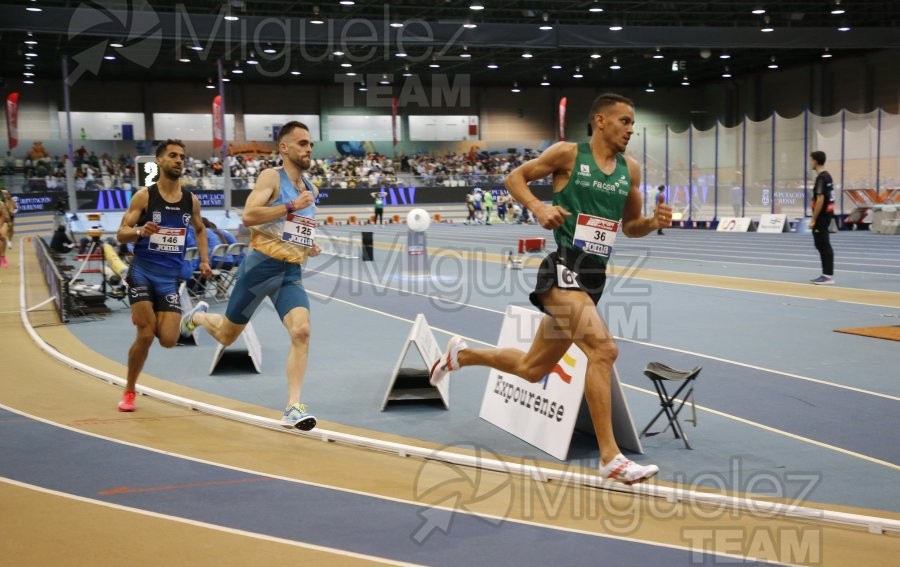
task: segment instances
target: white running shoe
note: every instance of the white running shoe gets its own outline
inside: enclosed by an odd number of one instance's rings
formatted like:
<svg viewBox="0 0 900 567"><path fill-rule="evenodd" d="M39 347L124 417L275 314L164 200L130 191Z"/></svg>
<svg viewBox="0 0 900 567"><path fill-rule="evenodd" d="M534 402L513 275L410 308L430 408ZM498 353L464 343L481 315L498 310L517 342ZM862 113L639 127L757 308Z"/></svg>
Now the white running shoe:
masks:
<svg viewBox="0 0 900 567"><path fill-rule="evenodd" d="M605 465L601 466L600 471L601 478L615 480L630 485L642 482L654 476L659 472L659 468L655 465L640 465L626 458L621 454L620 453Z"/></svg>
<svg viewBox="0 0 900 567"><path fill-rule="evenodd" d="M203 312L207 312L209 308L209 304L204 301L199 301L189 312L182 317L180 324L180 332L181 336L186 337L191 336L196 328L196 326L193 321L193 317L196 313Z"/></svg>
<svg viewBox="0 0 900 567"><path fill-rule="evenodd" d="M458 359L458 355L460 351L468 348L467 344L460 336L454 336L449 341L446 352L435 362L431 369L429 381L432 386L437 387L446 377L450 372L458 370L460 367Z"/></svg>

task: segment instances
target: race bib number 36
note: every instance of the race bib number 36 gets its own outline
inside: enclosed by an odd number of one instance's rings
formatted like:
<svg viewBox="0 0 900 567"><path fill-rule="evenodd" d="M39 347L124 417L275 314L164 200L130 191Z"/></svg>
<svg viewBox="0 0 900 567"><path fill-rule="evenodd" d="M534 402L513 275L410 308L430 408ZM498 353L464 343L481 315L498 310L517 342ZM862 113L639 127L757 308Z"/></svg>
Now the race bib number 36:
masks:
<svg viewBox="0 0 900 567"><path fill-rule="evenodd" d="M187 229L183 227L177 228L160 227L157 233L152 234L149 238L148 250L151 250L164 253L181 253L184 251L186 234Z"/></svg>
<svg viewBox="0 0 900 567"><path fill-rule="evenodd" d="M573 241L574 247L585 252L603 257L608 259L612 252L620 222L581 213L577 218Z"/></svg>
<svg viewBox="0 0 900 567"><path fill-rule="evenodd" d="M303 247L312 248L314 244L316 223L313 218L289 214L284 223L284 231L282 237L283 241L298 245Z"/></svg>

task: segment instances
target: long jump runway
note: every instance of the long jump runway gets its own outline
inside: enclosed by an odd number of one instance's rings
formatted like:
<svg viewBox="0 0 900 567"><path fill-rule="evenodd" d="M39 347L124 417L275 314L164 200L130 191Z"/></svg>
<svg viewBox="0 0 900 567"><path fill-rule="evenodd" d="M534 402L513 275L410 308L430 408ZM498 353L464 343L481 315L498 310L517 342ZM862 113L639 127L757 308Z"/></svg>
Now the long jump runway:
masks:
<svg viewBox="0 0 900 567"><path fill-rule="evenodd" d="M602 500L596 490L584 489L560 496L544 493L540 513L522 506L525 490L505 498L503 486L526 481L488 472L474 481L443 464L423 492L423 471L434 474L427 463L296 438L179 410L141 397L137 414L125 417L114 410L119 391L49 361L38 380L8 357L13 372L4 372L0 403L25 415L0 411L1 453L0 475L8 479L4 494L30 487L113 508L121 515L135 509L208 531L223 527L242 544L260 539L290 557L315 555L324 565L369 562L535 564L557 559L578 565L603 556L603 564L674 565L735 563L737 557L761 557L793 563L842 564L848 552L887 558L899 551L896 537L868 535L848 528L810 527L750 515L705 521L692 509L674 520L642 501L632 515L641 525L630 530L610 530L608 505L590 515L570 508L568 499ZM762 473L787 488L793 475L811 472L817 481L803 501L898 518L900 505L893 493L898 471L896 360L891 342L832 333L849 315L864 320L897 317L897 285L859 285L875 302L840 301L841 288L827 298L692 287L636 275L633 284L651 288L643 297L630 287L608 296L606 302L650 306L647 332L632 326L621 336L618 367L639 429L659 407L640 371L650 359L675 366L705 366L698 381L699 427L687 429L697 450L687 452L679 441L663 435L644 440L646 455L637 459L661 464L661 483L685 482L702 489L710 478L733 479L720 488L742 492ZM438 286L392 274L371 275L349 267L351 261L322 258L309 264L305 282L313 297L313 343L305 396L328 428L346 427L388 439L419 440L427 446L480 446L511 459L533 459L575 467L596 467L596 449L589 438L577 438L568 463L560 463L476 418L488 371L468 368L452 378L451 410L414 406L378 411L388 376L414 316L424 312L441 342L451 333L465 334L474 345L495 343L505 305L526 303L524 284L499 292L482 282L453 287L476 264L444 262ZM213 348L210 337L200 337L201 346L152 351L141 382L274 417L283 403L285 334L274 314L263 309L253 322L264 345L264 374L206 375ZM119 376L133 332L126 310L116 308L111 316L62 328L37 320L46 339L65 352L77 352ZM483 249L484 275L503 278L502 256L519 235L533 235L533 227L436 227L429 231L429 245L468 251ZM396 263L388 250L400 233L390 228L376 233L380 266ZM137 445L125 445L35 421L29 414ZM458 483L442 484L447 479L490 490L459 505ZM701 275L715 275L723 266L693 257ZM772 498L800 498L798 485L781 493L756 487ZM773 267L759 278L784 282L785 268ZM229 557L216 553L217 564L243 564L237 551ZM28 549L28 542L5 542L0 551ZM17 292L7 276L0 281L6 299ZM724 326L723 320L743 313L744 325ZM654 262L660 261L655 241L647 242ZM27 337L4 342L25 348ZM893 260L886 258L882 273L891 273ZM189 564L202 564L195 549ZM647 262L648 272L667 269ZM696 238L670 230L678 238Z"/></svg>

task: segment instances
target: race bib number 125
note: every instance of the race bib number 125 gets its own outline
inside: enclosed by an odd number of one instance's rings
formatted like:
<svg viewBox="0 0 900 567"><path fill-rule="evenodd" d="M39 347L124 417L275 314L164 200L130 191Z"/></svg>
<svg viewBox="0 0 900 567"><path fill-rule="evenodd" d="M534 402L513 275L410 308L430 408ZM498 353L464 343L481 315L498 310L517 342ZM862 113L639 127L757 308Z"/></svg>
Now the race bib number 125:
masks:
<svg viewBox="0 0 900 567"><path fill-rule="evenodd" d="M283 241L298 245L303 247L312 248L314 244L316 223L313 218L289 214L284 223L284 231L282 237Z"/></svg>

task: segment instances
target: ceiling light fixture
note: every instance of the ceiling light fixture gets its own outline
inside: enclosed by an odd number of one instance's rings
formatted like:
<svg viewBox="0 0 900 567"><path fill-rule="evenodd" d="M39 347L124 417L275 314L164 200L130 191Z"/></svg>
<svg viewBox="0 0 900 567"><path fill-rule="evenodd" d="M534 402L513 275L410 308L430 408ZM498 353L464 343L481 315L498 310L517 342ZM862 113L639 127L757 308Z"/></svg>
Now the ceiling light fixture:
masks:
<svg viewBox="0 0 900 567"><path fill-rule="evenodd" d="M603 8L600 5L598 0L594 0L594 1L588 9L588 11L594 13L598 13L603 12Z"/></svg>
<svg viewBox="0 0 900 567"><path fill-rule="evenodd" d="M125 46L121 43L117 41L114 41L109 44L110 47L115 48L121 48Z"/></svg>
<svg viewBox="0 0 900 567"><path fill-rule="evenodd" d="M499 67L500 66L493 62L491 62L486 65L486 67L489 69L498 69Z"/></svg>
<svg viewBox="0 0 900 567"><path fill-rule="evenodd" d="M179 62L185 63L189 63L192 61L188 58L184 57L180 58L179 57Z"/></svg>
<svg viewBox="0 0 900 567"><path fill-rule="evenodd" d="M562 65L557 62L555 62L551 65L551 69L557 70L562 69Z"/></svg>
<svg viewBox="0 0 900 567"><path fill-rule="evenodd" d="M766 33L770 32L774 32L774 28L771 24L770 16L766 15L763 20L763 24L760 31Z"/></svg>
<svg viewBox="0 0 900 567"><path fill-rule="evenodd" d="M780 67L779 66L776 61L775 56L771 56L770 59L768 66L769 69L777 69Z"/></svg>
<svg viewBox="0 0 900 567"><path fill-rule="evenodd" d="M404 71L403 76L406 77L412 76L412 74L410 71L409 65L404 65Z"/></svg>
<svg viewBox="0 0 900 567"><path fill-rule="evenodd" d="M832 8L830 13L833 15L841 15L845 13L845 11L841 5L841 0L835 0L833 8Z"/></svg>
<svg viewBox="0 0 900 567"><path fill-rule="evenodd" d="M510 92L517 93L521 92L521 91L518 87L518 86L517 82L514 82L514 84Z"/></svg>
<svg viewBox="0 0 900 567"><path fill-rule="evenodd" d="M731 58L731 57L730 53L726 52L722 52L719 56L720 59L726 60Z"/></svg>
<svg viewBox="0 0 900 567"><path fill-rule="evenodd" d="M319 6L313 6L313 12L311 17L309 20L310 23L316 25L321 25L325 23L323 17L321 16Z"/></svg>
<svg viewBox="0 0 900 567"><path fill-rule="evenodd" d="M821 56L823 58L830 58L833 56L832 53L828 50L830 49L826 47L823 52Z"/></svg>
<svg viewBox="0 0 900 567"><path fill-rule="evenodd" d="M652 58L657 59L663 59L664 57L662 53L661 52L660 48L657 48L652 56Z"/></svg>
<svg viewBox="0 0 900 567"><path fill-rule="evenodd" d="M485 6L483 2L479 1L472 1L469 6L469 9L475 11L480 11L485 9Z"/></svg>
<svg viewBox="0 0 900 567"><path fill-rule="evenodd" d="M682 86L689 86L690 84L688 77L685 75L682 80L681 83Z"/></svg>
<svg viewBox="0 0 900 567"><path fill-rule="evenodd" d="M765 8L761 5L757 5L752 9L751 13L755 15L761 15L766 13L766 12Z"/></svg>
<svg viewBox="0 0 900 567"><path fill-rule="evenodd" d="M381 80L380 79L379 84L384 85L389 85L390 81L386 73L383 73Z"/></svg>
<svg viewBox="0 0 900 567"><path fill-rule="evenodd" d="M550 83L548 79L548 77L545 73L545 75L543 75L542 82L539 84L542 86L550 86Z"/></svg>
<svg viewBox="0 0 900 567"><path fill-rule="evenodd" d="M533 56L530 52L526 51L520 56L523 58L529 59L533 57Z"/></svg>
<svg viewBox="0 0 900 567"><path fill-rule="evenodd" d="M358 89L358 91L362 92L366 92L367 90L367 88L365 82L363 81Z"/></svg>
<svg viewBox="0 0 900 567"><path fill-rule="evenodd" d="M467 22L463 24L463 28L469 29L473 29L477 28L477 24L470 22L472 21L467 21Z"/></svg>
<svg viewBox="0 0 900 567"><path fill-rule="evenodd" d="M732 74L731 74L728 66L726 66L721 76L724 78L731 78L732 76Z"/></svg>
<svg viewBox="0 0 900 567"><path fill-rule="evenodd" d="M649 82L646 88L645 87L645 92L650 93L654 93L655 91L652 82Z"/></svg>
<svg viewBox="0 0 900 567"><path fill-rule="evenodd" d="M612 70L620 70L621 68L617 60L617 57L613 57L612 63L610 64L609 68Z"/></svg>
<svg viewBox="0 0 900 567"><path fill-rule="evenodd" d="M623 28L622 24L616 19L615 18L611 24L610 23L609 30L612 31L621 31Z"/></svg>
<svg viewBox="0 0 900 567"><path fill-rule="evenodd" d="M255 58L255 54L251 51L249 57L246 62L249 65L258 65L259 63Z"/></svg>
<svg viewBox="0 0 900 567"><path fill-rule="evenodd" d="M549 31L553 29L553 25L549 24L549 15L547 12L543 12L542 17L543 23L539 26L539 30L544 31Z"/></svg>
<svg viewBox="0 0 900 567"><path fill-rule="evenodd" d="M595 52L590 55L591 60L592 59L598 59L602 57L602 55L596 52Z"/></svg>
<svg viewBox="0 0 900 567"><path fill-rule="evenodd" d="M467 51L467 46L463 46L463 51L460 55L461 58L471 58L471 54Z"/></svg>
<svg viewBox="0 0 900 567"><path fill-rule="evenodd" d="M575 71L572 76L577 79L583 78L584 75L581 73L580 68L579 66L575 66Z"/></svg>
<svg viewBox="0 0 900 567"><path fill-rule="evenodd" d="M297 76L301 75L301 71L295 69L295 70L290 71L290 74L296 76Z"/></svg>
<svg viewBox="0 0 900 567"><path fill-rule="evenodd" d="M355 5L355 1L353 0L340 0L339 4L346 6L351 6Z"/></svg>
<svg viewBox="0 0 900 567"><path fill-rule="evenodd" d="M332 53L333 56L338 57L344 56L345 54L344 52L340 50L337 50Z"/></svg>
<svg viewBox="0 0 900 567"><path fill-rule="evenodd" d="M850 31L851 28L848 23L844 22L843 22L838 26L837 31L842 32Z"/></svg>

